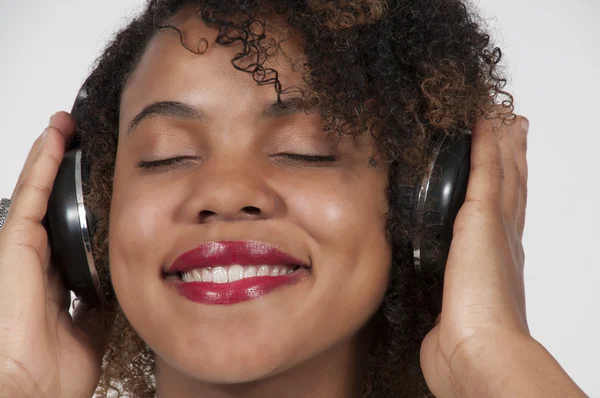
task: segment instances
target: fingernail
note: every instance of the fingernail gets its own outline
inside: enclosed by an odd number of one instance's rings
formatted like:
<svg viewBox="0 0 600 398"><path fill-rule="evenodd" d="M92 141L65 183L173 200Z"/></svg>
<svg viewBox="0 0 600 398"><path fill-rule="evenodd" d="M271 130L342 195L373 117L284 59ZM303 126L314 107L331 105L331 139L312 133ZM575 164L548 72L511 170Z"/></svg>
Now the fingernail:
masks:
<svg viewBox="0 0 600 398"><path fill-rule="evenodd" d="M48 124L51 125L52 125L52 122L56 114L55 112L50 118Z"/></svg>
<svg viewBox="0 0 600 398"><path fill-rule="evenodd" d="M44 129L44 130L42 134L42 142L44 142L48 134L48 132L49 128L48 128Z"/></svg>
<svg viewBox="0 0 600 398"><path fill-rule="evenodd" d="M526 133L528 132L529 128L529 122L527 118L523 118L521 123L522 125L522 127Z"/></svg>

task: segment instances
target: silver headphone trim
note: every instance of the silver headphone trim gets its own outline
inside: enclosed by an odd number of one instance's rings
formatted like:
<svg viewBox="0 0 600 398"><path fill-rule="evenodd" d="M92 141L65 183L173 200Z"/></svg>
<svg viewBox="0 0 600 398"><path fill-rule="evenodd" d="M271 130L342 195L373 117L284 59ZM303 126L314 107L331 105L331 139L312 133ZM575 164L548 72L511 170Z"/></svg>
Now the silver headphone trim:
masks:
<svg viewBox="0 0 600 398"><path fill-rule="evenodd" d="M433 172L434 167L443 143L447 136L443 134L436 142L433 148L433 153L428 166L427 171L424 175L419 189L416 207L414 215L415 218L413 236L413 257L415 269L420 276L423 278L421 256L421 242L419 238L423 222L423 210L429 191L429 186Z"/></svg>
<svg viewBox="0 0 600 398"><path fill-rule="evenodd" d="M79 217L81 235L85 250L87 262L92 279L94 287L99 297L103 304L107 304L101 287L92 253L91 245L91 241L88 228L83 196L82 176L81 169L81 149L77 149L75 156L75 174L76 196L77 205Z"/></svg>

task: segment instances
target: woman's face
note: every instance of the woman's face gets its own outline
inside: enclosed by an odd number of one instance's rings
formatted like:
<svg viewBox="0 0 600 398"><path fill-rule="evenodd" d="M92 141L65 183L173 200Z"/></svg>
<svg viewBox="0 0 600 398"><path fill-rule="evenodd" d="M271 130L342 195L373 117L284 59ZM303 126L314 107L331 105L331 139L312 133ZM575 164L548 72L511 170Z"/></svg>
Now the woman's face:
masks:
<svg viewBox="0 0 600 398"><path fill-rule="evenodd" d="M152 40L123 93L120 111L119 139L110 216L109 246L112 282L120 305L132 326L157 355L157 364L206 382L235 383L256 380L329 355L348 345L375 312L385 294L392 253L385 235L387 168L368 166L375 149L375 141L368 133L355 140L346 135L337 143L328 138L320 115L273 108L277 96L272 85L258 86L249 74L235 70L230 62L242 45L221 46L213 44L217 30L206 26L190 12L183 12L174 20L192 49L203 36L212 44L202 56L184 49L175 30L160 31ZM180 255L204 243L215 250L222 246L210 242L255 241L270 245L310 266L299 270L294 280L267 292L257 288L241 300L227 303L210 302L210 292L199 302L181 295L172 276L167 280L163 274ZM283 88L302 85L301 72L293 71L285 56L264 65L277 69ZM198 113L165 107L143 118L129 131L132 122L147 105L163 101L180 102ZM187 156L183 162L153 169L138 168L138 162ZM310 163L283 154L335 155L336 160L328 163ZM287 54L297 54L299 47L291 41L285 43Z"/></svg>

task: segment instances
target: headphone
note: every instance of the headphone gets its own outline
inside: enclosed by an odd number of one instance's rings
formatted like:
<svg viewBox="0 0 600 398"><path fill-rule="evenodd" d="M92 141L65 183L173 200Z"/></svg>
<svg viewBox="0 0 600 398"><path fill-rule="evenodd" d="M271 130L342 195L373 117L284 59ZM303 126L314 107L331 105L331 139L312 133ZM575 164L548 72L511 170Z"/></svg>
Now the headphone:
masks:
<svg viewBox="0 0 600 398"><path fill-rule="evenodd" d="M453 136L442 134L435 137L426 172L414 185L400 185L396 191L411 235L402 247L412 254L412 260L416 273L426 286L430 286L430 309L438 314L441 309L441 303L444 272L450 246L455 218L465 199L470 168L471 131L461 131ZM111 293L104 290L99 280L92 253L91 241L94 229L94 216L86 209L83 188L89 177L89 168L82 156L79 139L75 139L66 152L57 173L48 204L47 225L53 260L60 270L67 288L84 302L106 304L112 300ZM79 110L87 96L86 81L81 88L74 103L71 113L77 123L80 114Z"/></svg>

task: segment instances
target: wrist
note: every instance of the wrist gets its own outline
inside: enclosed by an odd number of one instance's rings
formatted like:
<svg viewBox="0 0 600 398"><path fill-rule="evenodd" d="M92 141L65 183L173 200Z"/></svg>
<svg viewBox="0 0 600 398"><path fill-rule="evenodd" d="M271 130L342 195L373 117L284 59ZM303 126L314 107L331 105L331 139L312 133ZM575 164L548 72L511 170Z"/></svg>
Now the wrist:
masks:
<svg viewBox="0 0 600 398"><path fill-rule="evenodd" d="M549 352L536 340L528 336L501 336L501 338L490 339L486 342L482 341L471 345L462 350L453 361L452 372L454 376L456 395L462 398L478 398L484 396L490 398L505 398L519 396L552 398L565 397L587 397L583 391L579 388Z"/></svg>

